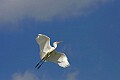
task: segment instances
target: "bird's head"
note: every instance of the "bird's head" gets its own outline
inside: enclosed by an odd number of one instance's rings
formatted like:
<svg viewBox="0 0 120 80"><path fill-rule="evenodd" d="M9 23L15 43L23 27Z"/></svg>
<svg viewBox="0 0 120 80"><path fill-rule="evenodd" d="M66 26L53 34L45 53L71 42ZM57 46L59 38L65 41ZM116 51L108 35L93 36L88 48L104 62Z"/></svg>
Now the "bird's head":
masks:
<svg viewBox="0 0 120 80"><path fill-rule="evenodd" d="M59 41L57 41L53 43L54 48L57 48L57 45L61 43L62 41L57 42Z"/></svg>

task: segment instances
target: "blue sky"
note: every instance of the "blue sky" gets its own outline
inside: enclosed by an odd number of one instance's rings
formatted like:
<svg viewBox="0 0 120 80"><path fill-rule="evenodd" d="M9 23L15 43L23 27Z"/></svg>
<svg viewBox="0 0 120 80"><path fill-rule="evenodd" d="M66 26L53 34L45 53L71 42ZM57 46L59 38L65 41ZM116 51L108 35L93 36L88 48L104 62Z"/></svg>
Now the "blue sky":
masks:
<svg viewBox="0 0 120 80"><path fill-rule="evenodd" d="M119 80L120 68L120 8L120 0L69 0L71 1L65 0L57 1L53 0L49 1L50 0L37 0L36 2L32 0L0 0L0 57L0 79L3 80ZM57 50L65 53L68 57L71 66L65 69L64 69L53 63L47 62L38 70L35 69L35 65L39 60L39 47L35 39L39 33L45 34L51 38L51 46L54 41L63 41L63 43L58 46Z"/></svg>

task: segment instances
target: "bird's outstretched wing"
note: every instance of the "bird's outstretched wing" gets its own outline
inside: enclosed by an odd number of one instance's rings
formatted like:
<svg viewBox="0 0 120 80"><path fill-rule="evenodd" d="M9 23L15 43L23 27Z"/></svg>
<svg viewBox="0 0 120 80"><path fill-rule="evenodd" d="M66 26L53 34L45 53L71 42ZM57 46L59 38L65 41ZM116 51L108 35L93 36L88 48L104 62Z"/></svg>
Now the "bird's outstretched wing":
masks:
<svg viewBox="0 0 120 80"><path fill-rule="evenodd" d="M41 59L52 49L50 48L54 48L50 46L50 38L47 36L42 34L38 34L38 38L37 36L36 40L39 45L40 49L40 53Z"/></svg>
<svg viewBox="0 0 120 80"><path fill-rule="evenodd" d="M50 61L56 63L60 66L64 68L69 67L67 66L71 66L70 65L66 56L64 53L58 52L54 50L51 54L49 58L47 58L47 61Z"/></svg>

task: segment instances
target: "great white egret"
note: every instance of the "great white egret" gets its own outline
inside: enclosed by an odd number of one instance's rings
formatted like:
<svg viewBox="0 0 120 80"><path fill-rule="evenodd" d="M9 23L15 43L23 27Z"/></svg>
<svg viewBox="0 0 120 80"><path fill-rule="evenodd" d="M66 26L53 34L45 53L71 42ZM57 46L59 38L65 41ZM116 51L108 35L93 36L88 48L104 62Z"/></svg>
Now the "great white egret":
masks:
<svg viewBox="0 0 120 80"><path fill-rule="evenodd" d="M38 34L38 38L37 36L36 40L39 45L40 49L40 54L41 62L40 60L36 66L37 69L39 69L43 63L48 61L56 63L60 66L64 68L68 67L70 65L66 56L64 53L58 52L56 51L57 45L58 44L62 43L60 42L62 41L58 42L54 42L53 44L53 48L50 44L50 38L47 36L42 34Z"/></svg>

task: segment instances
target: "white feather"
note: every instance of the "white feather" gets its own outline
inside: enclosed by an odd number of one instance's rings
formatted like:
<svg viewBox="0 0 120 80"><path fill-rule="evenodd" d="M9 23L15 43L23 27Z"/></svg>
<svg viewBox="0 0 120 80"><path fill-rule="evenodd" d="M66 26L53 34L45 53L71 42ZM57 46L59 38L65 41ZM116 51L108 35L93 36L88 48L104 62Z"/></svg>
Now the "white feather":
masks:
<svg viewBox="0 0 120 80"><path fill-rule="evenodd" d="M55 50L51 53L50 57L48 57L47 61L50 61L56 63L60 66L64 68L69 67L67 66L71 66L70 65L66 56L64 53L58 52Z"/></svg>

